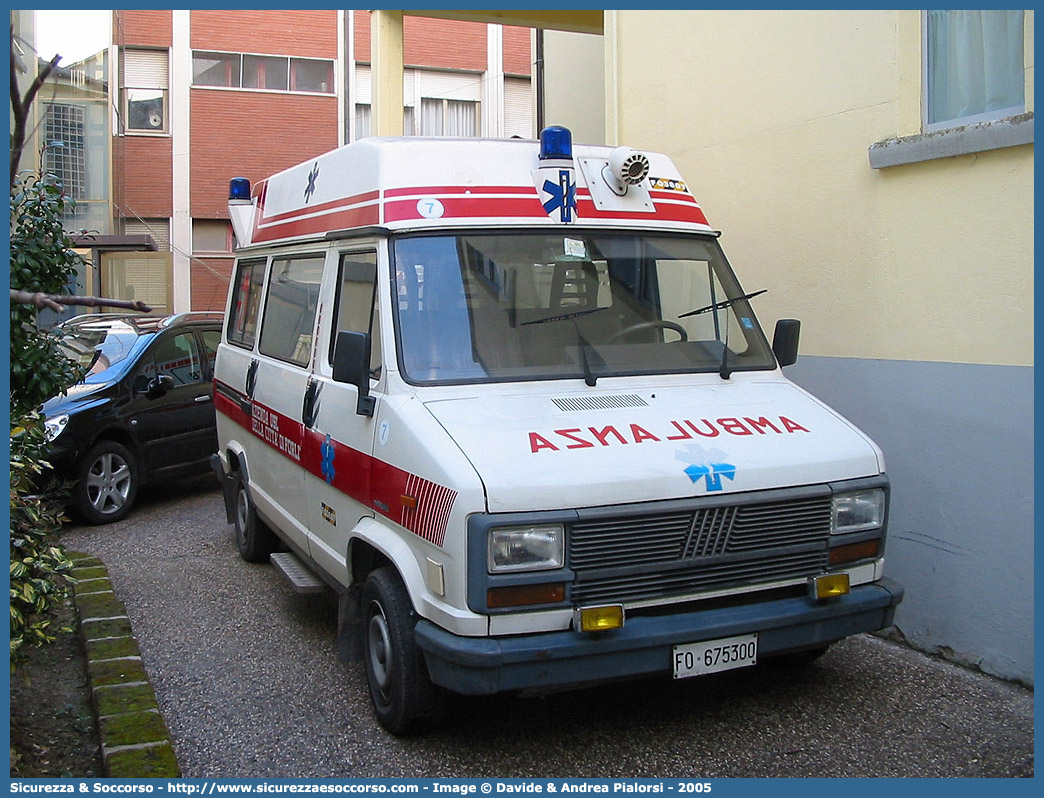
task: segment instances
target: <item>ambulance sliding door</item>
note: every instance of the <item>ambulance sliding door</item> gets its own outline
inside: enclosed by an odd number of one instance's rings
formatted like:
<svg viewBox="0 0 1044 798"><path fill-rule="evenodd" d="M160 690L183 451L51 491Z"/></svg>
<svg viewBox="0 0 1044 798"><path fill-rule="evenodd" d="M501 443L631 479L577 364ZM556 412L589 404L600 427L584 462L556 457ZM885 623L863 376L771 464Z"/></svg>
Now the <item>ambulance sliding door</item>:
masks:
<svg viewBox="0 0 1044 798"><path fill-rule="evenodd" d="M306 394L309 390L312 353L325 252L299 256L277 256L272 259L258 345L258 354L251 388L253 435L264 440L267 457L250 459L251 488L262 512L271 517L303 552L308 552L307 505L305 493L305 437L307 430L304 422Z"/></svg>
<svg viewBox="0 0 1044 798"><path fill-rule="evenodd" d="M312 439L320 441L320 476L308 479L311 557L329 573L343 573L348 534L362 516L374 516L371 506L371 468L374 437L374 418L356 413L358 390L354 385L333 382L331 365L336 334L341 330L370 333L372 339L370 369L371 391L380 403L384 381L380 329L376 299L377 252L368 250L339 253L332 311L323 313L329 320L324 322L317 348L317 362L314 375L315 385L314 423L311 429Z"/></svg>

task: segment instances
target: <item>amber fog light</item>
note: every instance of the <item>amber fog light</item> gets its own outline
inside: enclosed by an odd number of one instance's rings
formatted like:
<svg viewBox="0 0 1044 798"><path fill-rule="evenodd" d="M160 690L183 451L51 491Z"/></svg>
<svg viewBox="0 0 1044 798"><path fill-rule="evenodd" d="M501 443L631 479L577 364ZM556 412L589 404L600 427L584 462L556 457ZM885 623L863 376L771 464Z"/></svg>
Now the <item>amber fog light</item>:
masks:
<svg viewBox="0 0 1044 798"><path fill-rule="evenodd" d="M850 593L850 582L848 572L833 574L826 574L809 578L808 585L810 598L817 600L823 600L838 597Z"/></svg>
<svg viewBox="0 0 1044 798"><path fill-rule="evenodd" d="M609 605L607 606L574 608L574 628L583 632L593 632L606 631L624 627L624 607L620 605Z"/></svg>

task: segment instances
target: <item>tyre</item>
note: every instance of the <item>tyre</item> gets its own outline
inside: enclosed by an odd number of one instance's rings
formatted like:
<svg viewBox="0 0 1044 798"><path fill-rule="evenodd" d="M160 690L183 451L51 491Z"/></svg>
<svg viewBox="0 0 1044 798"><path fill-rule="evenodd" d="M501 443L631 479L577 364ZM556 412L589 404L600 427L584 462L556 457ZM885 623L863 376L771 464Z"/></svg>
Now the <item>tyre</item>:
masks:
<svg viewBox="0 0 1044 798"><path fill-rule="evenodd" d="M135 458L125 446L113 440L103 440L96 443L89 451L80 464L73 493L74 512L87 522L93 524L104 524L119 521L128 514L136 498L139 480Z"/></svg>
<svg viewBox="0 0 1044 798"><path fill-rule="evenodd" d="M241 478L237 482L234 524L235 540L240 555L245 561L257 563L268 561L272 552L276 551L278 542L274 533L257 515L248 486Z"/></svg>
<svg viewBox="0 0 1044 798"><path fill-rule="evenodd" d="M361 647L368 685L375 713L382 726L393 734L404 735L428 729L440 719L446 703L445 693L431 682L423 655L416 644L413 633L417 619L404 586L393 568L385 567L371 572L363 587L360 604L362 615L361 632Z"/></svg>

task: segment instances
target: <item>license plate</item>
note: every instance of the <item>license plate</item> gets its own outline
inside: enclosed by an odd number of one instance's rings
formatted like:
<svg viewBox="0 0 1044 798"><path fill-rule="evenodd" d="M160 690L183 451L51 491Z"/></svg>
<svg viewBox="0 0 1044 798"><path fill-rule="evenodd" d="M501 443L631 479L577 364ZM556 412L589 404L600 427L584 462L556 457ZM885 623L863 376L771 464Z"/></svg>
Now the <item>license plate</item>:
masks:
<svg viewBox="0 0 1044 798"><path fill-rule="evenodd" d="M678 679L755 665L757 660L758 634L753 634L676 646L673 650L673 666L674 678Z"/></svg>

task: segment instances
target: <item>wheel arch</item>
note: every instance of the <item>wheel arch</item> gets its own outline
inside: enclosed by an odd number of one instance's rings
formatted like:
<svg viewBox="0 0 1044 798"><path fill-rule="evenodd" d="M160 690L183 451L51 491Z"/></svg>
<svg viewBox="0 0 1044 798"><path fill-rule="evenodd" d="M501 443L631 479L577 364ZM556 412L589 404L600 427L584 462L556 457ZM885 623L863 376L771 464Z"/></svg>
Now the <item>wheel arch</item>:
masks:
<svg viewBox="0 0 1044 798"><path fill-rule="evenodd" d="M361 586L372 571L385 566L393 568L402 582L415 612L424 605L420 598L426 589L425 579L414 552L399 534L373 518L365 517L356 525L349 537L346 555L347 569L351 587Z"/></svg>

